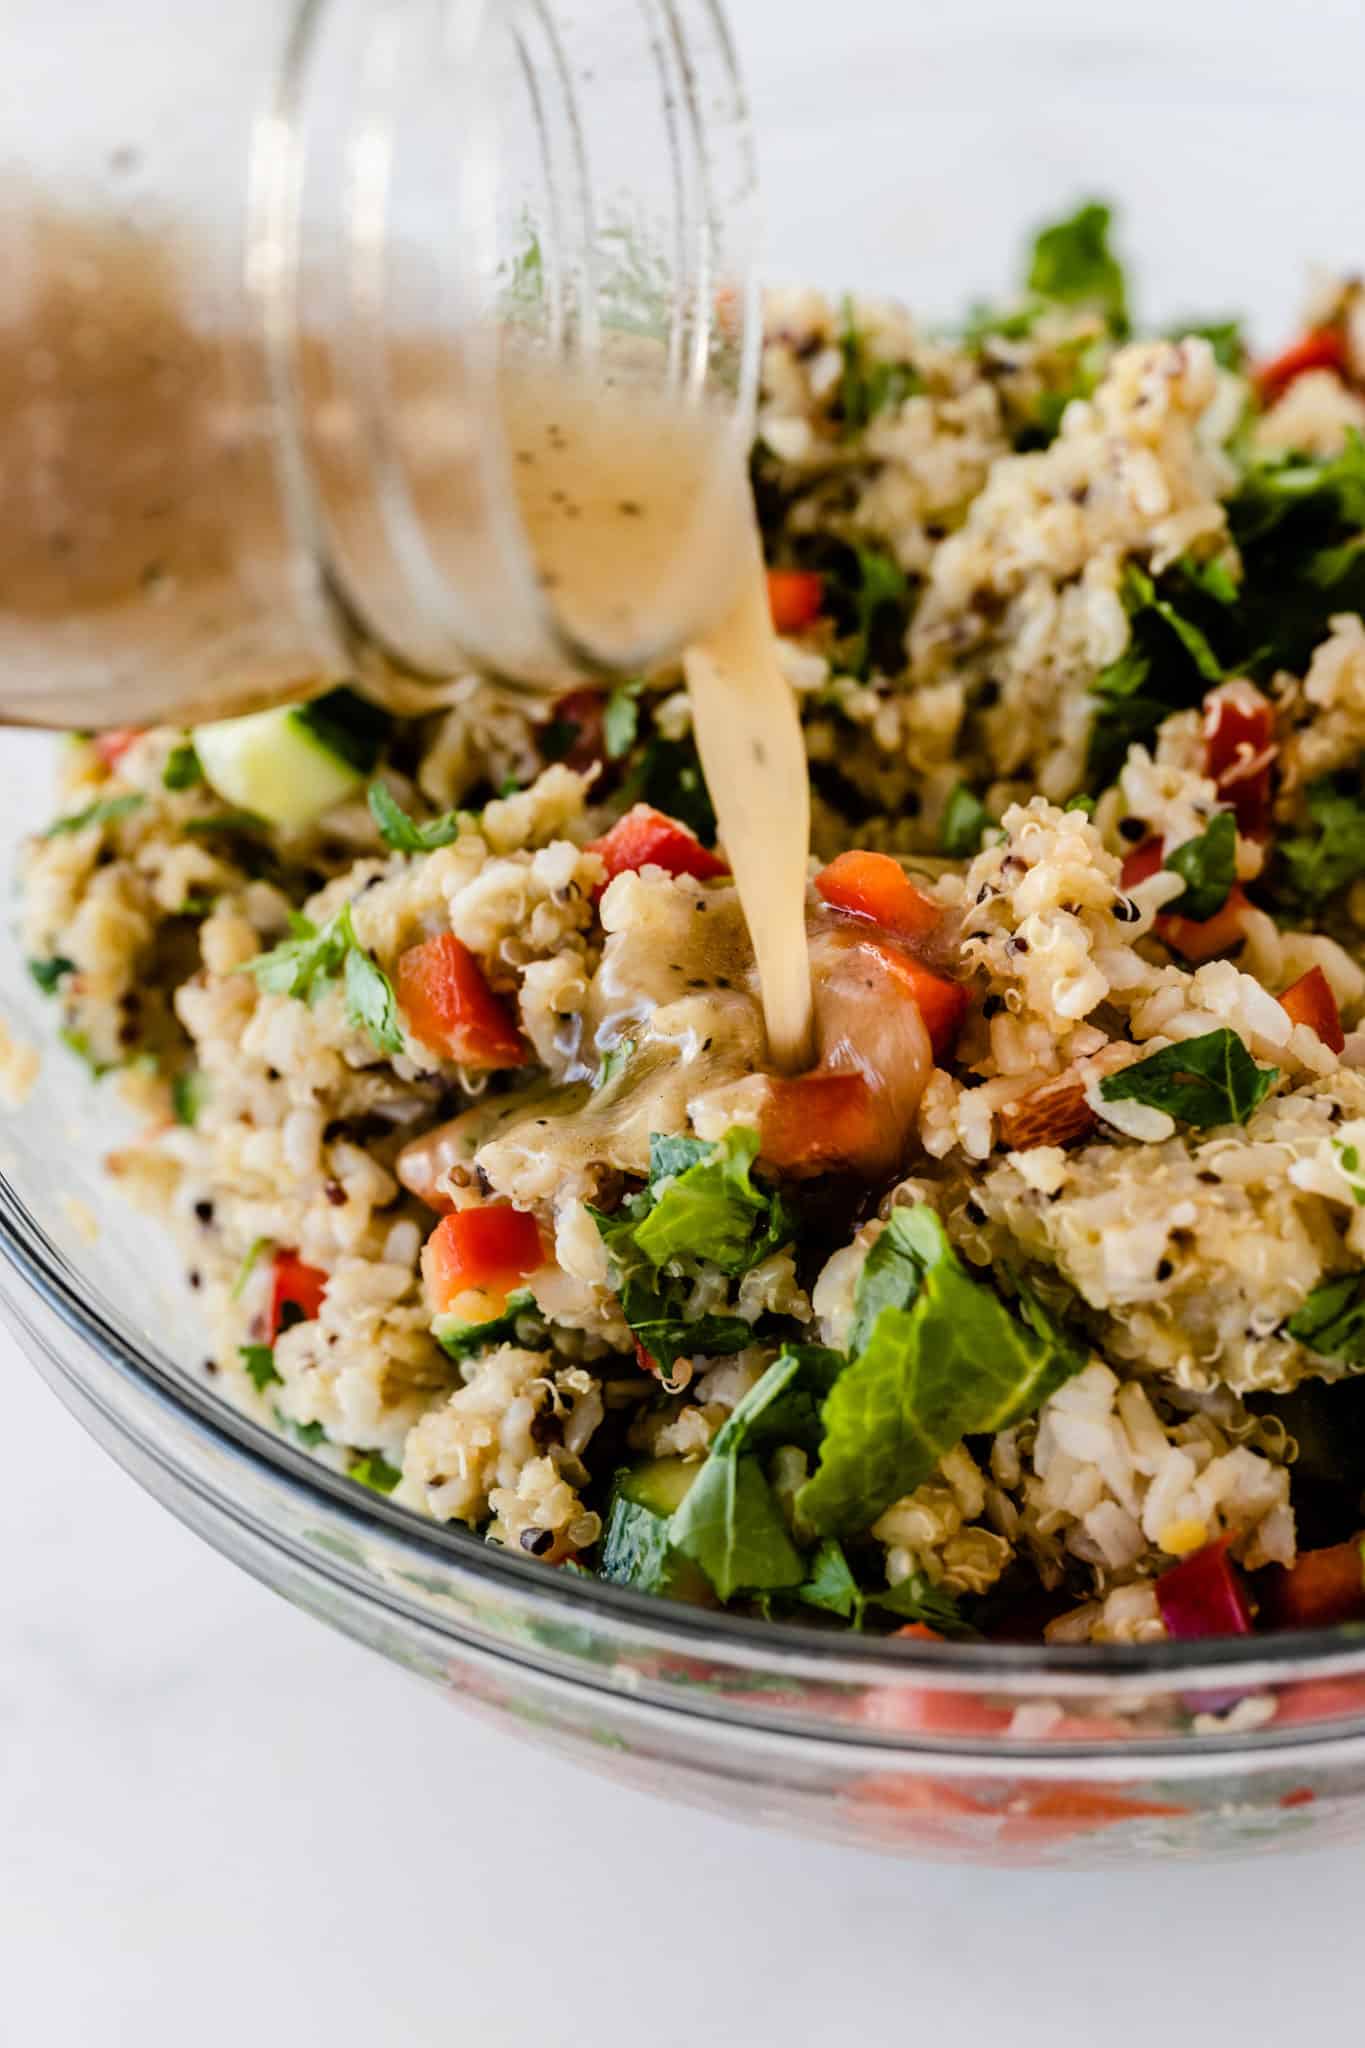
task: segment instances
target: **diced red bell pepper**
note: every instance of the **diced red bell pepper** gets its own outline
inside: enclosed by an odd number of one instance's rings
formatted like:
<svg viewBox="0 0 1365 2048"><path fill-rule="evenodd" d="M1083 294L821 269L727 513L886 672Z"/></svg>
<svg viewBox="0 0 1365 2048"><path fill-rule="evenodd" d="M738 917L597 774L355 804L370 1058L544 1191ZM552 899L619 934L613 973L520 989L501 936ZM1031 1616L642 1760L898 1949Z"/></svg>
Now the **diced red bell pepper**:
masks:
<svg viewBox="0 0 1365 2048"><path fill-rule="evenodd" d="M641 1370L656 1377L661 1377L661 1370L658 1362L642 1343L638 1336L633 1336L632 1341L636 1361Z"/></svg>
<svg viewBox="0 0 1365 2048"><path fill-rule="evenodd" d="M395 994L409 1031L428 1051L479 1072L523 1066L528 1056L513 1016L489 987L477 959L453 934L445 933L405 950L396 962Z"/></svg>
<svg viewBox="0 0 1365 2048"><path fill-rule="evenodd" d="M1294 1024L1308 1024L1328 1048L1339 1055L1344 1051L1345 1037L1335 996L1322 968L1316 965L1280 995L1279 1002Z"/></svg>
<svg viewBox="0 0 1365 2048"><path fill-rule="evenodd" d="M1235 682L1211 692L1204 702L1205 774L1215 782L1221 800L1232 807L1239 832L1248 838L1263 839L1269 834L1271 819L1271 770L1276 751L1274 710L1269 701L1243 682Z"/></svg>
<svg viewBox="0 0 1365 2048"><path fill-rule="evenodd" d="M428 1300L434 1314L445 1313L463 1293L476 1290L488 1296L504 1298L546 1261L535 1218L503 1202L460 1210L444 1217L423 1246L421 1264Z"/></svg>
<svg viewBox="0 0 1365 2048"><path fill-rule="evenodd" d="M1126 855L1122 863L1120 877L1121 887L1126 891L1132 889L1149 878L1161 868L1163 858L1164 842L1160 837L1149 837Z"/></svg>
<svg viewBox="0 0 1365 2048"><path fill-rule="evenodd" d="M1198 921L1172 913L1164 913L1157 918L1156 929L1163 941L1189 963L1199 965L1229 952L1243 937L1245 916L1251 907L1240 885L1234 884L1223 906L1209 919Z"/></svg>
<svg viewBox="0 0 1365 2048"><path fill-rule="evenodd" d="M602 762L605 755L604 723L605 715L605 700L601 691L585 688L570 693L555 701L551 727L574 726L576 730L566 749L556 755L564 764L580 773Z"/></svg>
<svg viewBox="0 0 1365 2048"><path fill-rule="evenodd" d="M890 1732L973 1737L999 1734L1007 1728L1013 1716L1013 1707L995 1705L973 1692L946 1688L883 1684L866 1694L860 1718L863 1722ZM915 1623L896 1630L892 1639L932 1642L942 1642L942 1636L927 1625Z"/></svg>
<svg viewBox="0 0 1365 2048"><path fill-rule="evenodd" d="M823 578L816 572L770 569L767 573L768 598L774 629L781 635L795 635L808 628L820 615L823 604Z"/></svg>
<svg viewBox="0 0 1365 2048"><path fill-rule="evenodd" d="M1172 912L1159 913L1155 921L1155 933L1173 950L1192 963L1201 964L1230 950L1243 937L1244 917L1251 906L1240 884L1234 884L1223 906L1210 918L1201 922ZM1121 886L1128 891L1161 869L1163 857L1163 840L1151 837L1126 856L1121 868Z"/></svg>
<svg viewBox="0 0 1365 2048"><path fill-rule="evenodd" d="M877 924L890 935L908 942L923 938L939 926L943 913L939 906L914 885L894 858L879 852L856 850L841 854L817 875L814 886L824 901L834 910Z"/></svg>
<svg viewBox="0 0 1365 2048"><path fill-rule="evenodd" d="M609 880L621 873L655 865L673 876L687 876L697 880L713 879L730 873L725 861L705 847L684 825L642 802L626 813L602 838L590 843L587 850L601 855Z"/></svg>
<svg viewBox="0 0 1365 2048"><path fill-rule="evenodd" d="M272 1345L281 1332L296 1323L315 1320L319 1314L329 1277L326 1272L303 1262L293 1249L278 1249L273 1257L271 1295L269 1311L268 1340Z"/></svg>
<svg viewBox="0 0 1365 2048"><path fill-rule="evenodd" d="M1174 1640L1193 1640L1251 1633L1252 1625L1251 1609L1245 1588L1229 1556L1227 1539L1218 1540L1185 1558L1155 1580L1156 1599L1168 1636Z"/></svg>
<svg viewBox="0 0 1365 2048"><path fill-rule="evenodd" d="M1262 1576L1267 1616L1274 1626L1286 1628L1324 1627L1365 1617L1365 1560L1362 1556L1362 1539L1358 1537L1341 1544L1300 1553L1291 1568L1273 1568Z"/></svg>
<svg viewBox="0 0 1365 2048"><path fill-rule="evenodd" d="M93 744L96 752L106 769L112 771L132 745L143 736L144 728L116 728L94 735Z"/></svg>
<svg viewBox="0 0 1365 2048"><path fill-rule="evenodd" d="M1272 405L1298 377L1311 370L1328 368L1344 378L1349 373L1344 334L1337 326L1311 329L1277 356L1257 368L1254 379L1262 404Z"/></svg>
<svg viewBox="0 0 1365 2048"><path fill-rule="evenodd" d="M897 947L868 942L866 950L879 956L898 992L907 995L919 1009L936 1063L940 1063L952 1049L970 1004L970 991L966 985L935 973Z"/></svg>
<svg viewBox="0 0 1365 2048"><path fill-rule="evenodd" d="M1100 1829L1140 1819L1181 1817L1191 1811L1187 1805L1143 1799L1083 1783L1034 1786L1009 1800L998 1840L1004 1845L1039 1846L1089 1834Z"/></svg>
<svg viewBox="0 0 1365 2048"><path fill-rule="evenodd" d="M855 1071L817 1071L790 1078L770 1076L760 1121L761 1157L775 1170L806 1177L840 1167L854 1167L877 1158L882 1146L881 1120L874 1091L864 1075Z"/></svg>

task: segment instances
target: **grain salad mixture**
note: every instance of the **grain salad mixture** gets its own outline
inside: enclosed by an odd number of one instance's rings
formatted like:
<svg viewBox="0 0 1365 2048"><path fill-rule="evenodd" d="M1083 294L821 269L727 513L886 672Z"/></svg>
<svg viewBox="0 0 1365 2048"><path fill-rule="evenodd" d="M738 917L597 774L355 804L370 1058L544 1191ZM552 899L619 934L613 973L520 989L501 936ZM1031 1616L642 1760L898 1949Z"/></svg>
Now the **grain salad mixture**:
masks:
<svg viewBox="0 0 1365 2048"><path fill-rule="evenodd" d="M67 1043L138 1112L139 1133L108 1160L120 1188L175 1229L203 1305L218 1385L358 1483L541 1560L680 1598L832 1626L1118 1643L1329 1621L1364 1615L1365 1347L1365 289L1324 285L1293 348L1253 362L1233 321L1136 336L1105 209L1093 204L1036 238L1022 291L941 333L889 305L785 292L770 301L754 477L783 666L802 706L817 841L807 901L820 1062L797 1076L769 1072L752 956L674 672L546 704L467 674L434 712L407 716L365 678L308 706L195 731L122 731L66 745L59 818L24 854L24 947Z"/></svg>

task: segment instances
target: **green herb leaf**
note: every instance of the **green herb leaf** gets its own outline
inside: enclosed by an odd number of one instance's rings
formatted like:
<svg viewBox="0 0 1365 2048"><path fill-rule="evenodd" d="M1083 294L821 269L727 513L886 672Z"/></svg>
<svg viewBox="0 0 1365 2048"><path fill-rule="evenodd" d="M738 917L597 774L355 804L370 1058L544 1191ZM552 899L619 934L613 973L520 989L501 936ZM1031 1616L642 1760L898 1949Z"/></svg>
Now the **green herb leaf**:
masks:
<svg viewBox="0 0 1365 2048"><path fill-rule="evenodd" d="M963 1620L953 1594L934 1585L923 1572L913 1572L895 1585L872 1590L860 1587L848 1563L842 1544L832 1537L822 1540L811 1562L808 1578L797 1592L798 1600L846 1619L855 1630L862 1630L869 1606L893 1614L903 1622L918 1622L945 1636L961 1637L975 1634Z"/></svg>
<svg viewBox="0 0 1365 2048"><path fill-rule="evenodd" d="M268 822L257 814L244 809L230 809L182 821L177 830L195 836L209 836L242 832L266 833L270 828Z"/></svg>
<svg viewBox="0 0 1365 2048"><path fill-rule="evenodd" d="M1236 880L1237 829L1232 811L1216 813L1203 834L1178 846L1163 861L1164 868L1179 875L1185 882L1184 893L1167 907L1194 921L1205 922L1222 909Z"/></svg>
<svg viewBox="0 0 1365 2048"><path fill-rule="evenodd" d="M261 1344L247 1344L237 1348L245 1371L258 1393L263 1393L270 1384L283 1383L275 1365L273 1347Z"/></svg>
<svg viewBox="0 0 1365 2048"><path fill-rule="evenodd" d="M651 739L619 790L619 801L624 809L641 800L687 826L708 847L715 844L716 818L692 736L672 741L655 736Z"/></svg>
<svg viewBox="0 0 1365 2048"><path fill-rule="evenodd" d="M494 1346L507 1343L525 1344L529 1334L538 1339L544 1334L545 1326L532 1293L525 1289L509 1294L504 1312L499 1316L477 1324L463 1323L449 1317L438 1317L431 1332L450 1356L458 1360L481 1353ZM534 1331L528 1331L525 1326L532 1321L535 1325Z"/></svg>
<svg viewBox="0 0 1365 2048"><path fill-rule="evenodd" d="M857 622L854 638L841 657L854 675L865 679L876 664L877 650L891 640L901 649L901 660L893 666L903 666L903 644L913 608L908 578L896 562L885 552L860 544L855 549L859 578L855 596Z"/></svg>
<svg viewBox="0 0 1365 2048"><path fill-rule="evenodd" d="M923 1205L893 1212L894 1246L870 1286L885 1287L892 1300L880 1308L861 1352L835 1382L823 1409L825 1435L819 1468L796 1497L801 1519L821 1533L854 1533L865 1529L885 1508L930 1477L945 1454L967 1434L996 1432L1024 1418L1085 1365L1086 1352L1017 1320L987 1286L971 1278L952 1249L937 1213ZM894 1288L903 1289L919 1268L919 1288L909 1308L894 1305Z"/></svg>
<svg viewBox="0 0 1365 2048"><path fill-rule="evenodd" d="M842 435L850 439L860 434L879 413L899 406L908 397L924 390L923 378L911 364L875 360L857 323L852 298L844 297L839 342L843 365L839 388L838 406Z"/></svg>
<svg viewBox="0 0 1365 2048"><path fill-rule="evenodd" d="M656 1269L682 1256L704 1259L731 1275L743 1273L768 1253L791 1226L778 1197L753 1185L749 1172L759 1150L758 1132L737 1128L681 1169L669 1166L677 1141L653 1139L651 1186L654 1208L635 1229L635 1246Z"/></svg>
<svg viewBox="0 0 1365 2048"><path fill-rule="evenodd" d="M723 1602L741 1591L755 1592L798 1587L805 1578L805 1565L788 1532L780 1507L751 1445L762 1438L763 1416L781 1399L801 1371L797 1359L788 1357L777 1360L736 1406L713 1440L707 1460L670 1522L669 1536L672 1547L698 1564Z"/></svg>
<svg viewBox="0 0 1365 2048"><path fill-rule="evenodd" d="M1352 1365L1365 1365L1365 1274L1357 1272L1321 1283L1309 1293L1301 1309L1284 1325L1288 1334L1322 1356L1339 1358Z"/></svg>
<svg viewBox="0 0 1365 2048"><path fill-rule="evenodd" d="M808 1577L798 1589L797 1597L806 1604L837 1615L850 1622L855 1629L861 1629L866 1602L846 1558L842 1545L835 1538L827 1538L821 1542L812 1559Z"/></svg>
<svg viewBox="0 0 1365 2048"><path fill-rule="evenodd" d="M273 1411L274 1418L279 1428L305 1448L315 1448L328 1441L326 1431L321 1422L299 1423L288 1417L277 1406Z"/></svg>
<svg viewBox="0 0 1365 2048"><path fill-rule="evenodd" d="M402 1472L389 1464L378 1451L373 1451L359 1455L349 1463L347 1469L350 1479L384 1496L392 1493L401 1480Z"/></svg>
<svg viewBox="0 0 1365 2048"><path fill-rule="evenodd" d="M465 830L471 829L475 821L470 813L453 810L425 823L418 823L404 811L385 784L377 781L369 785L368 805L383 842L393 850L410 853L426 853L454 843Z"/></svg>
<svg viewBox="0 0 1365 2048"><path fill-rule="evenodd" d="M188 1127L194 1126L208 1093L208 1081L204 1073L195 1067L178 1072L171 1080L172 1113L177 1124Z"/></svg>
<svg viewBox="0 0 1365 2048"><path fill-rule="evenodd" d="M349 942L337 931L335 920L322 930L299 913L289 913L290 938L245 964L239 971L251 973L261 988L273 994L309 1000L333 979L343 963Z"/></svg>
<svg viewBox="0 0 1365 2048"><path fill-rule="evenodd" d="M1102 1080L1099 1091L1105 1101L1131 1100L1160 1110L1200 1130L1245 1123L1279 1078L1279 1069L1258 1067L1238 1035L1227 1027L1168 1047Z"/></svg>
<svg viewBox="0 0 1365 2048"><path fill-rule="evenodd" d="M345 1008L347 1020L354 1028L366 1031L379 1050L392 1056L402 1055L405 1044L394 989L389 978L359 942L355 934L348 904L339 915L336 924L348 943L344 969Z"/></svg>
<svg viewBox="0 0 1365 2048"><path fill-rule="evenodd" d="M753 1329L743 1318L719 1314L690 1318L685 1311L693 1286L681 1270L681 1262L703 1260L739 1276L794 1236L795 1224L782 1198L753 1184L749 1171L758 1149L757 1133L736 1127L719 1144L655 1134L651 1140L650 1184L609 1216L590 1209L608 1252L612 1277L628 1325L666 1377L679 1356L730 1355L752 1341Z"/></svg>
<svg viewBox="0 0 1365 2048"><path fill-rule="evenodd" d="M301 914L290 913L291 938L237 970L251 973L264 991L314 1002L339 976L343 975L347 1021L355 1028L365 1030L380 1050L394 1057L404 1052L404 1041L392 982L361 945L355 931L349 902L320 930Z"/></svg>
<svg viewBox="0 0 1365 2048"><path fill-rule="evenodd" d="M945 805L940 825L940 838L943 853L950 858L969 859L980 850L985 831L997 823L977 796L963 783L959 782L951 792Z"/></svg>
<svg viewBox="0 0 1365 2048"><path fill-rule="evenodd" d="M1195 336L1209 341L1219 366L1237 373L1245 367L1248 353L1240 320L1234 317L1221 320L1189 320L1175 324L1167 330L1167 337L1175 341Z"/></svg>
<svg viewBox="0 0 1365 2048"><path fill-rule="evenodd" d="M1097 799L1089 793L1081 792L1069 798L1062 808L1069 812L1074 811L1083 813L1085 816L1093 818L1097 807Z"/></svg>
<svg viewBox="0 0 1365 2048"><path fill-rule="evenodd" d="M895 1585L866 1595L868 1604L897 1615L903 1623L919 1623L946 1637L966 1638L978 1633L963 1620L957 1601L950 1591L935 1585L923 1572L913 1572Z"/></svg>
<svg viewBox="0 0 1365 2048"><path fill-rule="evenodd" d="M67 975L76 971L75 963L63 956L58 955L47 959L29 958L26 963L30 976L39 989L45 994L50 995L56 992L60 981Z"/></svg>
<svg viewBox="0 0 1365 2048"><path fill-rule="evenodd" d="M1068 218L1043 229L1035 239L1027 280L1028 288L1044 299L1092 307L1104 316L1113 334L1121 337L1129 331L1125 273L1109 246L1110 207L1090 201Z"/></svg>
<svg viewBox="0 0 1365 2048"><path fill-rule="evenodd" d="M1272 874L1278 893L1289 897L1311 915L1318 913L1331 898L1365 874L1365 804L1347 789L1338 789L1330 778L1311 783L1304 794L1311 827L1309 831L1278 841Z"/></svg>
<svg viewBox="0 0 1365 2048"><path fill-rule="evenodd" d="M229 1296L230 1301L237 1302L243 1294L253 1271L263 1253L269 1249L272 1240L264 1236L255 1239L249 1247L235 1278Z"/></svg>
<svg viewBox="0 0 1365 2048"><path fill-rule="evenodd" d="M639 734L640 708L637 700L640 684L625 684L613 689L606 700L603 728L605 750L609 760L619 760L629 753Z"/></svg>
<svg viewBox="0 0 1365 2048"><path fill-rule="evenodd" d="M118 1062L105 1060L97 1055L87 1032L70 1027L63 1027L58 1034L60 1042L86 1064L93 1078L99 1079L114 1069Z"/></svg>
<svg viewBox="0 0 1365 2048"><path fill-rule="evenodd" d="M73 833L94 826L102 826L120 821L140 808L146 800L143 794L134 792L95 801L77 813L56 820L41 836L48 839Z"/></svg>
<svg viewBox="0 0 1365 2048"><path fill-rule="evenodd" d="M204 780L202 767L193 740L184 740L176 744L168 755L162 774L163 786L169 790L180 791L195 786Z"/></svg>
<svg viewBox="0 0 1365 2048"><path fill-rule="evenodd" d="M870 1249L857 1280L848 1348L855 1356L863 1350L870 1339L881 1311L886 1307L909 1308L919 1293L926 1270L942 1256L944 1240L936 1215L924 1205L896 1207Z"/></svg>
<svg viewBox="0 0 1365 2048"><path fill-rule="evenodd" d="M1123 654L1098 675L1092 689L1097 701L1090 741L1090 769L1098 784L1112 780L1133 741L1147 739L1170 713L1199 703L1211 685L1223 679L1224 667L1204 630L1136 564L1130 564L1124 576L1123 596L1131 621L1131 638Z"/></svg>

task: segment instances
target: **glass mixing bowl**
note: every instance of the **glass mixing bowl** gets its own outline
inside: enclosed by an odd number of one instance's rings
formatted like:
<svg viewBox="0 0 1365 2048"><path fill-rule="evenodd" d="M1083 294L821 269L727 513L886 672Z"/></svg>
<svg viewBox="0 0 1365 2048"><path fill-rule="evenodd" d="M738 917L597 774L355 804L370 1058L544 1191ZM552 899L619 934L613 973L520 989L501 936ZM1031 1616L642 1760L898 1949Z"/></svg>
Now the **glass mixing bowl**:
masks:
<svg viewBox="0 0 1365 2048"><path fill-rule="evenodd" d="M402 1513L232 1411L201 1372L193 1308L169 1246L103 1181L99 1160L121 1125L69 1055L50 1045L51 1024L10 940L0 960L0 1002L11 1029L47 1051L34 1095L0 1124L0 1294L10 1326L60 1396L127 1469L190 1526L290 1599L473 1705L600 1769L649 1789L789 1828L874 1847L992 1862L1084 1862L1237 1850L1365 1833L1365 1635L1348 1630L1205 1645L1086 1650L869 1641L695 1611L546 1568ZM1094 191L1121 203L1143 311L1157 320L1247 308L1264 343L1287 335L1308 260L1348 265L1360 246L1344 171L1353 162L1365 20L1343 3L1293 18L1238 6L1149 0L1139 19L1101 26L1089 4L1036 4L1023 23L1006 0L974 0L951 10L863 0L855 14L805 0L734 0L734 25L754 88L777 273L904 292L936 315L1002 286L1026 226ZM8 849L45 816L48 742L9 737L0 751L0 803Z"/></svg>

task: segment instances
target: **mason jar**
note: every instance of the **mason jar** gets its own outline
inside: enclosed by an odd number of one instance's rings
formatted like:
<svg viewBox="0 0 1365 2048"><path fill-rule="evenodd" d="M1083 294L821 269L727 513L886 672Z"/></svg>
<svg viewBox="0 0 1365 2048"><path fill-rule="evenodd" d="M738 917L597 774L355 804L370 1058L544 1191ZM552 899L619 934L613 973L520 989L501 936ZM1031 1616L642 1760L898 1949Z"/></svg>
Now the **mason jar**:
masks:
<svg viewBox="0 0 1365 2048"><path fill-rule="evenodd" d="M93 726L227 715L376 671L413 706L469 661L533 687L647 666L678 650L719 601L734 552L729 509L750 432L760 339L753 280L756 180L744 99L718 0L150 0L7 0L0 38L9 94L0 154L0 716L12 722ZM580 578L554 575L518 467L527 426L563 437L560 399L612 445L607 469L625 527L636 463L672 478L651 549L605 530L579 553L629 595L614 611L584 603Z"/></svg>

